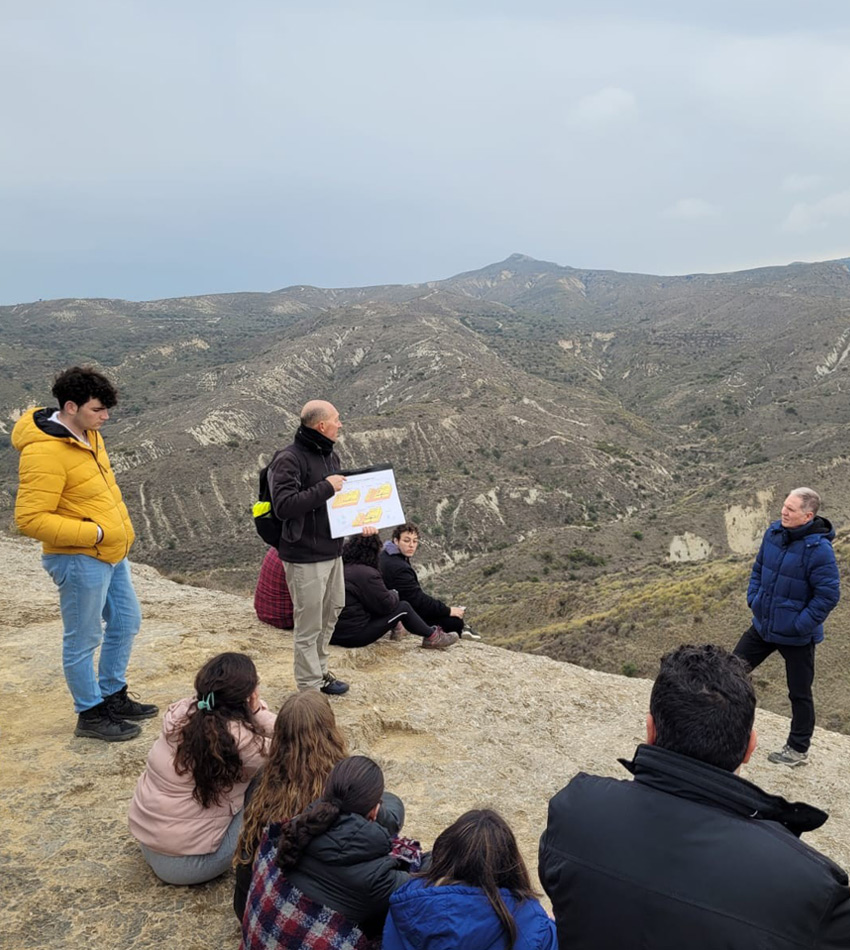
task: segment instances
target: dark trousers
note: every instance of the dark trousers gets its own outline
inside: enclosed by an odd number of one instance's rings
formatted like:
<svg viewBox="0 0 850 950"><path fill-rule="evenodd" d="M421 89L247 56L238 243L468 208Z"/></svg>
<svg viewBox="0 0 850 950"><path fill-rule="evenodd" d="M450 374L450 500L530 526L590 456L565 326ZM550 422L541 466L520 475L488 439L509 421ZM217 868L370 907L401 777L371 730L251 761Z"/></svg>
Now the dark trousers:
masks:
<svg viewBox="0 0 850 950"><path fill-rule="evenodd" d="M799 752L808 752L815 724L815 711L812 693L814 669L815 643L799 646L787 646L765 641L751 625L733 651L748 663L751 669L758 667L769 655L778 650L785 662L786 679L792 710L791 726L787 745Z"/></svg>
<svg viewBox="0 0 850 950"><path fill-rule="evenodd" d="M438 616L431 614L424 613L421 615L427 623L434 625L438 625L444 630L448 632L456 632L459 636L464 628L464 620L462 618L444 614Z"/></svg>
<svg viewBox="0 0 850 950"><path fill-rule="evenodd" d="M389 631L400 621L408 631L416 635L424 637L430 636L433 631L431 626L427 624L421 618L406 601L400 601L394 611L385 617L372 617L367 624L356 629L341 628L338 624L330 641L331 645L352 648L365 646L374 642Z"/></svg>

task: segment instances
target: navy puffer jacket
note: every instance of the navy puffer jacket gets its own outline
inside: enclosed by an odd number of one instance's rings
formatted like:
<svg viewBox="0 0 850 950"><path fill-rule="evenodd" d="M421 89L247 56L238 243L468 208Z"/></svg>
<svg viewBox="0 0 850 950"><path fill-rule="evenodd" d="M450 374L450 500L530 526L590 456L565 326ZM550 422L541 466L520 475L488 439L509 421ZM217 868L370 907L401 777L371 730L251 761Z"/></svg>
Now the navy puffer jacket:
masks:
<svg viewBox="0 0 850 950"><path fill-rule="evenodd" d="M784 529L779 521L772 523L765 534L752 571L748 589L747 602L753 614L753 626L765 641L791 646L822 642L824 636L823 622L839 600L839 572L831 542L836 535L828 519L817 517L808 524L796 529Z"/></svg>

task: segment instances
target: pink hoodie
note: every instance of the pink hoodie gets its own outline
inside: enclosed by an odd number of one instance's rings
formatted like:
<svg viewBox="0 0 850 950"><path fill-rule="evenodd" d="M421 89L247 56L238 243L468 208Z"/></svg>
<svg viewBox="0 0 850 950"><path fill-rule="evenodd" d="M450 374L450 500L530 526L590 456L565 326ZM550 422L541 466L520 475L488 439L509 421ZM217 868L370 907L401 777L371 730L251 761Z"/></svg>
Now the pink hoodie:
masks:
<svg viewBox="0 0 850 950"><path fill-rule="evenodd" d="M194 782L191 772L180 775L175 770L174 759L179 731L174 732L175 725L185 719L188 708L193 700L187 698L170 705L163 718L163 730L148 754L146 767L138 781L129 812L129 828L134 837L142 844L159 853L176 856L212 853L217 850L232 819L242 808L245 791L252 777L265 761L276 717L262 700L255 716L255 722L262 736L255 735L241 723L231 721L230 728L236 741L243 766L242 777L229 792L222 794L220 804L204 808L193 798Z"/></svg>

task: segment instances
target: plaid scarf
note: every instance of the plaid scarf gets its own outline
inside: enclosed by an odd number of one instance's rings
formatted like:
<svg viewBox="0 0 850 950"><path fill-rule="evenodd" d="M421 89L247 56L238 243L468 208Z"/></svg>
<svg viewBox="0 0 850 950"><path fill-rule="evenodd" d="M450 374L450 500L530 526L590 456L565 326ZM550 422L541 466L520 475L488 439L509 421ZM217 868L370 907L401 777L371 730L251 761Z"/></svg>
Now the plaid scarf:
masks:
<svg viewBox="0 0 850 950"><path fill-rule="evenodd" d="M369 941L358 926L337 912L306 897L302 892L287 881L275 863L281 824L273 823L265 830L253 868L252 880L242 924L243 935L239 950L380 950L380 940Z"/></svg>

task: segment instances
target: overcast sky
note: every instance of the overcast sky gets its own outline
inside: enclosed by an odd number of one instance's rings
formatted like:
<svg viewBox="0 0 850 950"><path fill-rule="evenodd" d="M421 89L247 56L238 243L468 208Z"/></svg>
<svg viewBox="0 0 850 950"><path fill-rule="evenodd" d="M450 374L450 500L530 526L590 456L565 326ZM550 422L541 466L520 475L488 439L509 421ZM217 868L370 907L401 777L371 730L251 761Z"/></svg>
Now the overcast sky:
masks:
<svg viewBox="0 0 850 950"><path fill-rule="evenodd" d="M293 284L344 286L437 279L518 253L577 267L671 274L850 256L850 2L592 0L395 0L391 2L251 0L0 0L0 303L78 296L140 299L241 290L267 291Z"/></svg>

